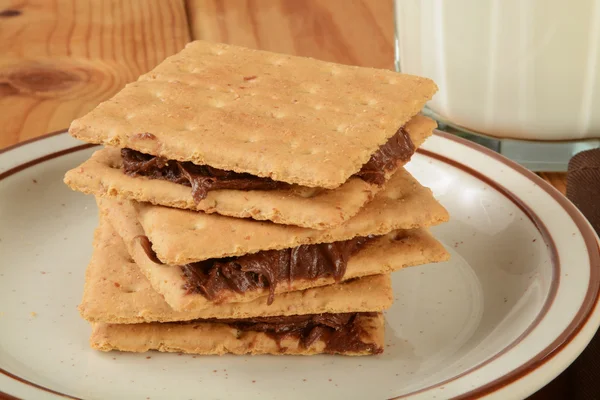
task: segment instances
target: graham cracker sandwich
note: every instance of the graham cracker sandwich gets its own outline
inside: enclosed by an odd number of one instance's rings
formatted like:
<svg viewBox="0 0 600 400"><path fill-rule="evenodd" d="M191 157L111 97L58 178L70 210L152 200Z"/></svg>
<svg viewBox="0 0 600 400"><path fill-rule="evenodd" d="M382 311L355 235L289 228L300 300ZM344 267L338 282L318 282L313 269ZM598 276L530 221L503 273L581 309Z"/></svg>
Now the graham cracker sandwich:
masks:
<svg viewBox="0 0 600 400"><path fill-rule="evenodd" d="M327 229L342 224L358 212L385 184L389 177L408 160L436 126L435 122L418 114L438 88L430 79L384 70L349 66L227 45L197 41L190 44L83 117L74 121L68 131L74 136L87 142L105 144L107 148L67 175L66 181L72 188L97 195L130 199L168 206L318 229Z"/></svg>
<svg viewBox="0 0 600 400"><path fill-rule="evenodd" d="M83 297L79 307L82 317L90 322L113 324L130 324L148 322L168 322L207 319L245 319L255 317L288 316L314 314L333 314L355 312L379 312L390 307L393 299L390 276L386 274L353 279L342 283L276 295L272 304L268 305L261 299L243 303L216 304L202 310L182 311L173 310L159 293L155 291L131 256L121 237L117 234L105 217L101 217L99 225L94 234L93 253L86 274Z"/></svg>
<svg viewBox="0 0 600 400"><path fill-rule="evenodd" d="M92 347L103 351L114 350L141 352L152 350L182 352L198 354L308 354L331 353L353 355L377 354L383 350L383 324L380 312L392 305L392 297L390 275L377 275L352 280L345 283L276 295L271 307L258 301L236 304L221 304L196 312L181 312L172 310L161 296L153 290L150 284L132 261L124 243L105 218L101 217L100 224L95 233L93 257L87 269L83 298L79 308L83 317L92 323L93 331L90 342Z"/></svg>
<svg viewBox="0 0 600 400"><path fill-rule="evenodd" d="M284 317L264 317L233 320L200 320L184 322L127 324L115 324L93 323L90 343L92 348L103 351L117 350L131 352L144 352L152 350L204 355L241 354L305 355L326 354L335 354L353 356L362 356L382 353L384 346L384 319L382 313L372 312L357 312L355 313L299 315Z"/></svg>
<svg viewBox="0 0 600 400"><path fill-rule="evenodd" d="M349 178L343 185L334 189L312 188L294 185L266 190L261 189L229 188L207 190L203 198L197 196L200 185L194 184L194 179L198 182L203 179L201 175L191 172L197 167L191 163L171 162L167 163L151 156L143 156L116 148L106 147L94 153L92 157L79 166L67 172L65 182L73 189L98 196L133 200L171 207L201 211L241 218L251 218L317 229L326 229L339 225L354 215L383 188L385 180L409 160L408 156L396 161L382 177L380 184L374 184L356 176ZM411 153L422 144L435 128L435 122L421 115L416 115L404 127L414 147Z"/></svg>
<svg viewBox="0 0 600 400"><path fill-rule="evenodd" d="M106 216L125 243L133 259L154 288L174 310L201 310L217 304L247 302L261 297L268 306L277 294L332 284L359 277L388 273L404 267L444 261L449 257L442 245L429 234L426 227L446 221L448 217L447 211L434 199L429 190L421 186L405 171L401 169L390 181L384 190L357 215L341 226L330 230L317 230L194 212L133 202L97 198L101 213Z"/></svg>

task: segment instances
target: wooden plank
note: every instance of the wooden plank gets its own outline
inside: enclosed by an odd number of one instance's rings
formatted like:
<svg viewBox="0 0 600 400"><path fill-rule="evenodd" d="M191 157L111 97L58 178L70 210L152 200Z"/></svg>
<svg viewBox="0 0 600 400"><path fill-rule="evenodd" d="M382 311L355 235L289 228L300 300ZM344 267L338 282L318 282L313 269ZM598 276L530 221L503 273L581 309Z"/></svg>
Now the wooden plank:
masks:
<svg viewBox="0 0 600 400"><path fill-rule="evenodd" d="M393 68L394 53L393 48L394 29L392 0L197 0L188 0L188 10L193 38L228 43L267 50L310 57L347 64L384 68Z"/></svg>
<svg viewBox="0 0 600 400"><path fill-rule="evenodd" d="M45 133L66 128L73 119L86 113L102 101L110 97L125 85L153 67L166 57L180 50L190 40L184 0L129 0L125 1L107 0L83 1L77 0L0 1L0 148Z"/></svg>
<svg viewBox="0 0 600 400"><path fill-rule="evenodd" d="M566 173L538 173L542 178L548 182L563 194L566 194Z"/></svg>

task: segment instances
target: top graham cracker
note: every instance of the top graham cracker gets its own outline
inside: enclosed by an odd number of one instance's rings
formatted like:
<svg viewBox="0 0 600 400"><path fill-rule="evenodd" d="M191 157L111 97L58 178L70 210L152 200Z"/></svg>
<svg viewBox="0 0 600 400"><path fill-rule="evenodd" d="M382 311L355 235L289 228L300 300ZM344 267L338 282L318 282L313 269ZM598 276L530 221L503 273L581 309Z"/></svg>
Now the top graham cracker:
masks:
<svg viewBox="0 0 600 400"><path fill-rule="evenodd" d="M69 130L72 135L84 141L118 147L128 147L148 154L260 176L311 187L336 188L360 169L380 146L421 109L438 88L430 79L384 70L342 65L312 59L201 41L190 42L180 53L169 58L83 117L74 121Z"/></svg>

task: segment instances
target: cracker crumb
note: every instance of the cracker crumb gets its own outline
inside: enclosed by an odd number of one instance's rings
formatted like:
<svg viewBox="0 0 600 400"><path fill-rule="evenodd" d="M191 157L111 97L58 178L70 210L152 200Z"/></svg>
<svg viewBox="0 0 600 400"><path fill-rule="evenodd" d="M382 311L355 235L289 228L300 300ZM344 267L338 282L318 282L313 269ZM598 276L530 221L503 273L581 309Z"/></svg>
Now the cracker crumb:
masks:
<svg viewBox="0 0 600 400"><path fill-rule="evenodd" d="M36 317L37 315L37 313L36 312L32 312L29 314L33 317Z"/></svg>
<svg viewBox="0 0 600 400"><path fill-rule="evenodd" d="M151 359L151 356L147 356L146 359Z"/></svg>

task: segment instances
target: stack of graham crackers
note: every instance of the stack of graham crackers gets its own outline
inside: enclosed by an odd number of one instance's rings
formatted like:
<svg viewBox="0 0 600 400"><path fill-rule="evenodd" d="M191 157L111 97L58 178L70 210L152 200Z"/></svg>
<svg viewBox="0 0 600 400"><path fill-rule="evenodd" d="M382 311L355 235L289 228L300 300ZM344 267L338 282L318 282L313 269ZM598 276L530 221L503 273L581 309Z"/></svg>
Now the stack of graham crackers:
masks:
<svg viewBox="0 0 600 400"><path fill-rule="evenodd" d="M328 354L363 355L380 353L384 346L384 311L394 300L389 273L405 267L447 260L448 254L426 228L449 220L446 210L402 167L434 129L436 123L418 113L438 88L430 80L389 71L339 65L310 59L196 41L72 124L70 134L85 141L106 145L86 162L66 174L65 181L73 189L96 195L101 220L95 233L93 257L87 271L81 314L92 326L91 346L96 349L141 352L152 350L201 354Z"/></svg>

